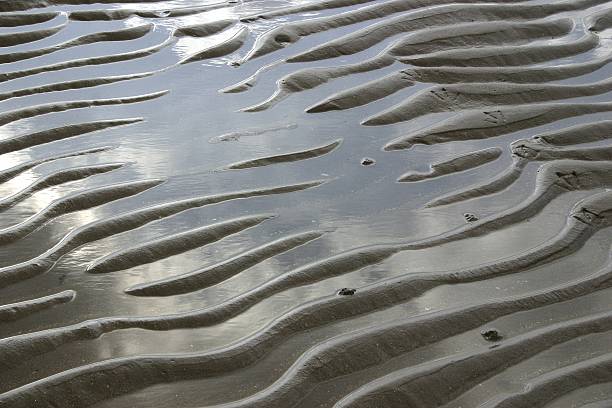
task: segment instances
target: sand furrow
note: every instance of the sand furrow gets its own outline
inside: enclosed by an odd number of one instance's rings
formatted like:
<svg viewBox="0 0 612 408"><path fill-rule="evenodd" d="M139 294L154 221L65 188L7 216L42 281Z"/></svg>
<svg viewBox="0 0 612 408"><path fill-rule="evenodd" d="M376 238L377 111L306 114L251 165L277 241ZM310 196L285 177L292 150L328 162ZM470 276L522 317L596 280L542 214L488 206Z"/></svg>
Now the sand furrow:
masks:
<svg viewBox="0 0 612 408"><path fill-rule="evenodd" d="M0 27L17 27L26 25L30 25L42 23L49 21L60 15L56 12L49 12L47 13L24 14L4 15L0 16Z"/></svg>
<svg viewBox="0 0 612 408"><path fill-rule="evenodd" d="M125 81L144 78L155 74L151 72L147 72L145 73L124 75L120 76L102 77L70 81L56 83L11 91L6 93L0 93L0 101L13 98L29 96L39 94L81 89L100 86Z"/></svg>
<svg viewBox="0 0 612 408"><path fill-rule="evenodd" d="M405 173L398 178L398 182L414 182L443 176L469 170L496 160L503 153L502 149L493 147L495 148L488 148L458 156L448 160L430 165L430 171L426 173L411 172Z"/></svg>
<svg viewBox="0 0 612 408"><path fill-rule="evenodd" d="M580 404L580 408L612 408L612 399L604 399L606 400L602 400L581 405Z"/></svg>
<svg viewBox="0 0 612 408"><path fill-rule="evenodd" d="M154 54L177 41L175 37L170 37L169 39L157 45L137 51L93 57L71 60L43 66L15 71L0 73L0 83L39 74L58 71L73 68L109 64L143 58Z"/></svg>
<svg viewBox="0 0 612 408"><path fill-rule="evenodd" d="M452 401L459 396L502 371L554 346L586 335L606 332L612 330L612 315L607 312L583 318L574 319L535 330L512 338L492 349L487 347L472 353L453 356L414 367L408 367L391 373L367 384L352 392L336 404L333 408L400 407L439 407ZM441 390L432 394L431 389Z"/></svg>
<svg viewBox="0 0 612 408"><path fill-rule="evenodd" d="M204 6L175 8L159 10L125 9L79 10L70 12L69 15L70 20L79 21L102 21L123 20L133 16L144 18L158 19L163 18L174 18L188 16L202 13L207 11L230 6L226 1L219 3L214 3Z"/></svg>
<svg viewBox="0 0 612 408"><path fill-rule="evenodd" d="M4 323L18 320L40 311L48 309L58 305L67 303L73 300L76 296L76 292L72 290L67 290L65 291L42 297L34 299L22 301L10 304L0 305L0 323Z"/></svg>
<svg viewBox="0 0 612 408"><path fill-rule="evenodd" d="M521 83L546 82L570 78L592 72L609 63L611 56L595 58L584 63L570 64L553 67L446 67L416 67L403 70L335 94L307 109L308 113L313 113L347 109L366 104L390 95L417 82L452 83L461 83L468 82L475 83L487 81L502 83L510 82ZM273 95L266 100L253 106L260 109L267 109L294 93L315 88L334 79L383 68L392 64L396 60L385 51L373 58L358 63L333 67L306 68L287 75L277 81L277 88ZM243 92L253 87L258 79L258 75L223 90L223 92Z"/></svg>
<svg viewBox="0 0 612 408"><path fill-rule="evenodd" d="M335 94L307 109L309 113L324 112L334 110L342 110L364 105L392 94L404 88L412 86L417 82L429 82L445 84L482 83L487 82L528 84L538 87L535 83L548 82L570 78L590 73L604 66L610 62L610 56L606 56L580 63L549 67L441 67L437 68L425 67L417 67L405 69L389 75ZM343 75L330 75L328 71L336 72L336 68L327 68L311 69L308 75L327 79L323 83ZM283 89L280 85L277 93L283 93L283 97L300 90ZM393 59L383 59L380 64L384 66L383 61L390 65ZM355 73L347 69L345 76Z"/></svg>
<svg viewBox="0 0 612 408"><path fill-rule="evenodd" d="M395 35L414 32L418 30L454 25L461 23L483 22L496 20L505 21L511 20L522 21L544 18L561 12L577 10L599 4L605 3L605 0L580 0L573 2L558 2L539 5L487 4L472 4L460 5L456 4L420 10L399 15L338 38L326 42L287 59L288 62L299 62L314 61L348 55L363 51ZM247 56L252 58L275 50L284 46L289 42L294 42L305 35L331 28L335 28L339 25L312 24L316 20L310 20L311 24L306 26L286 25L273 30L261 37L261 41L256 43L251 53ZM341 21L336 17L335 22ZM302 25L310 21L306 20Z"/></svg>
<svg viewBox="0 0 612 408"><path fill-rule="evenodd" d="M46 55L58 51L67 49L78 46L103 42L127 41L141 38L152 31L154 25L150 24L119 30L106 32L100 32L92 34L88 34L53 46L28 51L0 54L0 64L14 62Z"/></svg>
<svg viewBox="0 0 612 408"><path fill-rule="evenodd" d="M570 191L586 191L594 189L608 187L612 182L612 174L608 174L612 166L612 161L596 161L558 160L541 165L537 174L535 191L520 204L501 213L474 222L469 225L450 231L435 238L426 239L419 243L412 244L413 249L420 244L428 246L450 242L470 237L481 236L490 232L516 224L532 217L541 212L551 200Z"/></svg>
<svg viewBox="0 0 612 408"><path fill-rule="evenodd" d="M220 283L246 270L251 267L277 255L287 252L323 236L324 232L311 231L304 233L293 235L279 239L239 254L219 263L176 276L170 277L156 281L136 285L126 289L126 293L137 296L168 296L193 292Z"/></svg>
<svg viewBox="0 0 612 408"><path fill-rule="evenodd" d="M134 118L132 119L123 119L107 120L74 124L60 127L0 140L0 154L8 153L28 148L71 138L103 130L142 122L143 118ZM0 176L0 180L4 180L4 177Z"/></svg>
<svg viewBox="0 0 612 408"><path fill-rule="evenodd" d="M534 22L506 22L502 21L492 22L472 22L468 24L456 24L450 33L447 27L434 27L417 31L407 35L395 41L376 56L373 60L383 61L399 59L403 56L416 54L420 55L448 49L479 47L499 44L510 45L525 44L538 39L552 39L568 34L575 24L570 19L559 19L550 21ZM355 72L346 71L342 76L360 72L355 68ZM596 37L591 41L596 42Z"/></svg>
<svg viewBox="0 0 612 408"><path fill-rule="evenodd" d="M18 32L7 34L0 34L0 47L9 47L32 42L40 40L51 36L56 34L64 28L66 27L66 23L58 26L50 28L33 31L25 32Z"/></svg>
<svg viewBox="0 0 612 408"><path fill-rule="evenodd" d="M404 70L417 80L423 82L431 82L443 84L469 82L505 82L528 83L537 83L554 81L576 77L593 72L603 67L612 61L612 55L608 54L601 57L591 59L586 62L565 64L556 66L536 67L416 67Z"/></svg>
<svg viewBox="0 0 612 408"><path fill-rule="evenodd" d="M316 11L320 11L345 7L354 6L375 1L373 0L325 0L302 4L283 7L278 9L257 14L248 15L241 18L241 22L251 22L262 19L264 20L289 15Z"/></svg>
<svg viewBox="0 0 612 408"><path fill-rule="evenodd" d="M328 144L310 149L283 154L247 160L233 164L227 167L229 169L245 169L283 163L287 163L305 160L322 156L332 152L341 144L342 139L337 140Z"/></svg>
<svg viewBox="0 0 612 408"><path fill-rule="evenodd" d="M404 63L424 67L452 66L463 67L479 67L514 66L531 65L577 55L592 50L598 46L600 42L599 37L591 33L587 33L582 37L572 42L554 44L507 46L499 46L475 48L466 50L459 49L455 50L442 51L423 55L397 58Z"/></svg>
<svg viewBox="0 0 612 408"><path fill-rule="evenodd" d="M371 71L391 65L395 61L389 57L384 57L380 58L376 57L356 64L346 65L341 65L336 67L324 68L306 68L287 75L277 81L277 89L269 98L264 101L243 110L250 111L256 111L268 109L287 97L292 94L315 88L332 80L338 78L353 74ZM263 71L258 71L256 74L239 83L222 90L222 92L229 93L243 92L253 87Z"/></svg>
<svg viewBox="0 0 612 408"><path fill-rule="evenodd" d="M571 19L563 18L562 19L527 22L498 21L458 24L450 31L445 27L435 27L410 34L396 41L383 51L393 57L429 54L444 51L454 50L458 48L470 51L467 49L474 47L522 45L541 39L551 40L569 34L574 27L574 23Z"/></svg>
<svg viewBox="0 0 612 408"><path fill-rule="evenodd" d="M214 376L233 371L254 363L286 337L299 331L345 317L370 311L376 307L375 303L386 303L400 302L406 288L394 292L396 285L389 283L386 295L374 296L371 302L354 302L360 291L353 296L335 296L338 301L355 303L337 311L319 309L317 313L303 313L273 323L262 330L228 347L200 354L131 357L114 359L72 369L21 387L0 395L0 402L14 404L15 408L26 407L34 400L43 401L49 404L59 401L78 407L89 406L104 399L140 389L157 383ZM503 316L510 314L572 299L610 287L612 272L608 264L600 271L583 279L550 289L526 295L384 323L326 341L302 356L276 384L244 402L248 404L281 402L301 394L315 383L384 362L392 357L470 330ZM101 320L73 332L58 334L62 329L47 330L44 336L33 334L17 336L0 341L4 355L0 361L7 364L19 362L26 356L57 348L57 343L99 336L107 324L125 326L130 324L127 319L120 323ZM580 204L589 205L590 210L606 212L609 225L612 213L610 193ZM98 385L120 383L121 387L102 387ZM345 358L357 352L362 358L355 359ZM427 277L420 281L427 286Z"/></svg>
<svg viewBox="0 0 612 408"><path fill-rule="evenodd" d="M0 113L0 127L22 119L30 118L47 114L92 107L129 104L152 100L160 97L166 95L169 91L160 91L153 93L129 97L102 99L85 100L46 104L28 107L2 113Z"/></svg>
<svg viewBox="0 0 612 408"><path fill-rule="evenodd" d="M247 39L249 32L248 28L242 27L229 38L204 50L198 52L184 59L179 63L184 64L199 61L206 59L223 57L232 53L240 49Z"/></svg>
<svg viewBox="0 0 612 408"><path fill-rule="evenodd" d="M98 259L89 264L86 270L89 273L109 273L151 263L207 245L260 224L264 221L274 217L274 215L264 214L233 219L175 234L165 236L159 239L115 252Z"/></svg>
<svg viewBox="0 0 612 408"><path fill-rule="evenodd" d="M331 16L286 23L261 35L245 59L252 59L281 49L307 36L345 26L389 16L397 13L408 12L396 17L392 17L339 39L330 41L311 50L293 57L291 61L310 61L318 59L358 52L374 45L392 35L429 27L473 21L486 21L492 19L533 19L545 17L559 12L573 10L591 5L600 4L604 0L581 0L575 3L567 2L552 5L548 4L539 6L523 5L515 7L511 4L483 4L478 0L463 2L474 4L454 5L452 1L440 0L436 1L426 0L411 2L393 0L373 5ZM508 0L503 3L513 3L513 0ZM433 9L432 5L442 5ZM357 45L356 38L361 39Z"/></svg>
<svg viewBox="0 0 612 408"><path fill-rule="evenodd" d="M311 182L267 188L262 188L208 196L195 197L156 205L110 217L78 227L69 233L59 242L42 254L32 259L21 263L0 268L0 287L4 287L17 282L45 273L63 256L73 250L83 245L141 227L145 225L177 214L188 210L232 200L300 191L322 185L321 181Z"/></svg>
<svg viewBox="0 0 612 408"><path fill-rule="evenodd" d="M612 91L612 80L608 79L595 83L576 85L528 84L511 84L499 82L486 83L454 84L433 87L417 93L399 104L373 116L365 120L365 124L389 124L411 120L431 113L486 108L491 106L518 105L598 95Z"/></svg>
<svg viewBox="0 0 612 408"><path fill-rule="evenodd" d="M204 37L212 35L220 32L230 27L235 24L235 20L231 19L225 19L212 22L186 26L181 27L176 29L175 36Z"/></svg>
<svg viewBox="0 0 612 408"><path fill-rule="evenodd" d="M20 202L26 199L35 193L50 187L59 185L73 181L80 180L99 174L111 172L124 166L121 162L116 164L108 164L85 166L75 167L61 170L50 174L38 180L21 190L11 195L0 200L0 211L3 211L16 205Z"/></svg>
<svg viewBox="0 0 612 408"><path fill-rule="evenodd" d="M563 367L545 374L530 382L527 388L520 392L486 405L487 407L504 408L536 408L543 407L554 400L575 390L596 384L607 383L612 381L612 353L610 353Z"/></svg>
<svg viewBox="0 0 612 408"><path fill-rule="evenodd" d="M334 94L320 102L306 109L307 113L315 113L326 112L334 110L344 110L364 105L389 96L404 89L415 85L414 77L405 71L399 71Z"/></svg>
<svg viewBox="0 0 612 408"><path fill-rule="evenodd" d="M19 164L7 169L0 171L0 183L3 183L14 178L20 174L41 164L57 160L85 155L107 151L112 149L114 147L108 146L62 153L49 156L39 159L35 159Z"/></svg>
<svg viewBox="0 0 612 408"><path fill-rule="evenodd" d="M542 139L523 140L514 141L511 146L514 157L512 165L506 170L496 177L493 177L490 181L439 197L427 203L425 207L432 207L454 203L488 195L500 192L511 186L518 179L529 162L544 161L563 160L567 159L585 161L612 161L612 147L599 147L580 149L571 149L555 147L537 142Z"/></svg>
<svg viewBox="0 0 612 408"><path fill-rule="evenodd" d="M432 200L424 205L429 208L451 204L494 194L503 191L511 186L515 181L519 179L528 161L521 158L514 158L511 166L495 177L493 179L481 184L468 187L462 190L443 195Z"/></svg>
<svg viewBox="0 0 612 408"><path fill-rule="evenodd" d="M105 186L87 190L80 192L68 195L53 202L42 210L24 221L9 227L0 230L0 245L5 245L23 238L36 230L53 219L69 213L92 208L114 201L124 198L133 196L161 184L162 180L145 180ZM81 172L89 173L88 169L81 169Z"/></svg>
<svg viewBox="0 0 612 408"><path fill-rule="evenodd" d="M0 2L0 12L23 11L35 8L44 8L52 6L67 5L80 5L103 4L111 4L115 3L119 4L130 3L154 3L160 0L15 0Z"/></svg>
<svg viewBox="0 0 612 408"><path fill-rule="evenodd" d="M43 8L49 5L46 0L36 0L36 2L30 1L25 2L23 1L8 1L0 3L0 12L25 11L34 8Z"/></svg>
<svg viewBox="0 0 612 408"><path fill-rule="evenodd" d="M273 68L280 65L283 61L279 60L263 66L257 69L254 74L239 82L224 88L220 90L220 92L227 93L238 93L246 91L255 85L263 73L268 71Z"/></svg>
<svg viewBox="0 0 612 408"><path fill-rule="evenodd" d="M568 118L603 112L608 112L612 110L612 103L576 103L574 104L539 104L504 107L493 106L485 110L471 110L460 113L440 123L406 136L402 136L388 143L384 147L386 151L408 149L416 144L423 144L428 145L458 141L486 139L536 127ZM370 119L362 124L370 126L388 124L385 120Z"/></svg>
<svg viewBox="0 0 612 408"><path fill-rule="evenodd" d="M536 141L542 141L545 143L556 146L563 146L602 141L612 138L612 120L604 120L595 122L575 125L564 128L558 131L535 135L533 138Z"/></svg>

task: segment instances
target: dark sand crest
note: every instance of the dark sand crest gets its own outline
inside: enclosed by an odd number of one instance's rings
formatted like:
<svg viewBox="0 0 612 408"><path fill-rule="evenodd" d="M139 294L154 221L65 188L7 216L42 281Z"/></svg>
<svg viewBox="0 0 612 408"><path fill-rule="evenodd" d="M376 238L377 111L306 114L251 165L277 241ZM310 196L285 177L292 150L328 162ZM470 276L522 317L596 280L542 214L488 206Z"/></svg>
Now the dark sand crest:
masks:
<svg viewBox="0 0 612 408"><path fill-rule="evenodd" d="M56 34L66 27L66 24L62 24L55 27L25 32L18 32L7 34L0 34L0 47L10 47L22 44L24 44L40 40L51 36Z"/></svg>
<svg viewBox="0 0 612 408"><path fill-rule="evenodd" d="M293 235L276 240L239 254L219 263L179 275L152 282L135 285L125 290L127 294L138 296L168 296L193 292L208 287L215 285L232 277L263 261L317 239L324 235L324 232L311 231L305 233Z"/></svg>
<svg viewBox="0 0 612 408"><path fill-rule="evenodd" d="M154 25L150 24L118 30L114 31L102 32L84 35L75 39L71 40L52 46L28 51L0 54L0 64L15 62L50 54L62 50L84 45L102 42L129 41L141 38L152 31Z"/></svg>
<svg viewBox="0 0 612 408"><path fill-rule="evenodd" d="M583 37L571 42L555 44L543 44L539 45L533 44L513 46L496 46L477 48L465 50L454 50L442 51L429 54L401 58L402 62L415 66L426 67L451 66L464 67L479 67L514 66L531 65L577 55L595 49L600 43L599 36L587 32Z"/></svg>
<svg viewBox="0 0 612 408"><path fill-rule="evenodd" d="M337 93L306 109L310 113L314 113L348 109L364 105L383 98L408 87L412 86L417 82L430 82L444 84L485 83L482 81L489 81L499 84L503 83L530 84L529 86L542 86L538 83L560 80L575 77L593 72L608 64L611 60L610 56L604 56L584 63L568 64L550 67L434 67L417 67L405 69ZM333 71L335 68L321 68L318 73L313 70L313 74L321 76L328 76L327 71ZM436 102L436 106L440 103Z"/></svg>
<svg viewBox="0 0 612 408"><path fill-rule="evenodd" d="M290 6L281 8L274 10L256 14L249 15L241 18L241 21L246 22L251 22L262 19L264 20L289 15L314 11L319 11L352 6L371 2L374 0L325 0L321 1L315 1L310 3Z"/></svg>
<svg viewBox="0 0 612 408"><path fill-rule="evenodd" d="M124 163L118 163L114 164L107 164L84 166L74 167L60 170L38 179L28 186L17 192L7 197L0 199L0 211L3 211L14 206L30 197L34 193L41 191L47 188L60 185L74 181L85 179L95 175L107 173L123 167Z"/></svg>
<svg viewBox="0 0 612 408"><path fill-rule="evenodd" d="M89 149L74 151L51 155L43 158L30 160L7 169L0 171L0 183L3 183L14 178L20 174L41 164L57 160L91 154L104 152L113 149L113 146L103 146Z"/></svg>
<svg viewBox="0 0 612 408"><path fill-rule="evenodd" d="M141 193L160 184L161 180L146 180L110 185L91 189L67 195L53 202L39 212L25 220L14 225L0 230L0 245L5 245L23 238L53 219L69 213L96 207L104 204Z"/></svg>
<svg viewBox="0 0 612 408"><path fill-rule="evenodd" d="M160 91L148 94L130 97L84 100L45 104L41 105L28 107L2 113L0 113L0 126L2 126L20 120L48 114L67 111L77 109L87 108L101 106L118 105L136 103L152 100L166 95L169 91Z"/></svg>
<svg viewBox="0 0 612 408"><path fill-rule="evenodd" d="M43 23L51 20L59 16L59 13L55 12L48 12L44 13L22 14L4 15L0 16L0 27L16 27Z"/></svg>
<svg viewBox="0 0 612 408"><path fill-rule="evenodd" d="M143 18L150 18L154 19L183 17L197 14L220 8L226 7L230 4L224 1L220 3L213 3L205 6L197 7L188 7L174 8L156 11L152 10L124 9L85 10L73 11L69 13L69 19L76 21L102 21L123 20L133 16L137 16Z"/></svg>
<svg viewBox="0 0 612 408"><path fill-rule="evenodd" d="M27 69L9 72L0 73L0 83L44 73L59 71L67 69L88 66L101 65L143 58L154 54L176 42L177 37L171 37L159 44L140 50L124 53L78 59Z"/></svg>
<svg viewBox="0 0 612 408"><path fill-rule="evenodd" d="M213 22L199 24L180 27L175 32L175 36L204 37L212 35L220 32L230 27L235 24L235 20L229 19L220 20Z"/></svg>
<svg viewBox="0 0 612 408"><path fill-rule="evenodd" d="M456 111L507 105L522 105L540 102L547 102L564 99L598 95L612 91L612 80L607 79L599 82L576 85L530 84L515 84L499 82L485 83L453 84L429 88L415 94L399 104L373 116L365 120L365 124L388 124L408 121L432 113L450 111Z"/></svg>
<svg viewBox="0 0 612 408"><path fill-rule="evenodd" d="M227 169L245 169L283 163L287 163L315 158L325 155L334 151L341 143L343 139L339 139L331 143L321 146L309 149L288 153L243 161L228 166Z"/></svg>
<svg viewBox="0 0 612 408"><path fill-rule="evenodd" d="M336 78L357 73L372 71L378 69L391 65L393 62L393 58L380 58L376 57L359 63L348 65L342 65L330 68L308 68L294 72L283 77L277 81L277 89L269 98L244 110L249 111L258 111L268 109L292 94L315 88ZM254 75L237 84L221 90L227 93L243 92L253 87L263 71L257 71Z"/></svg>
<svg viewBox="0 0 612 408"><path fill-rule="evenodd" d="M510 167L497 176L486 182L451 193L435 199L427 203L425 207L433 207L450 204L497 193L509 188L520 177L529 162L563 160L568 159L586 161L612 161L612 148L608 146L578 149L570 148L562 148L548 145L535 138L527 140L518 140L512 143L511 148L513 155L513 162ZM590 132L596 126L587 126ZM589 133L597 138L598 133ZM607 137L612 137L612 133L607 133ZM581 133L574 133L578 137Z"/></svg>
<svg viewBox="0 0 612 408"><path fill-rule="evenodd" d="M70 81L62 82L51 84L16 90L4 93L0 93L0 101L9 99L34 95L39 94L65 91L68 90L75 90L94 87L111 84L119 82L144 78L154 75L153 71L144 73L123 75L119 76L103 77Z"/></svg>
<svg viewBox="0 0 612 408"><path fill-rule="evenodd" d="M249 32L248 28L242 27L229 38L220 43L214 45L206 49L186 58L179 63L181 64L185 64L193 62L201 61L206 59L222 57L231 54L241 48L244 44L248 36Z"/></svg>
<svg viewBox="0 0 612 408"><path fill-rule="evenodd" d="M200 247L210 244L226 237L243 231L247 229L258 225L264 221L274 217L274 215L264 214L233 219L171 235L115 252L93 261L85 270L89 273L106 273L118 271L150 263Z"/></svg>
<svg viewBox="0 0 612 408"><path fill-rule="evenodd" d="M411 172L405 173L398 178L398 182L412 182L425 180L465 171L484 165L497 159L504 152L499 148L487 148L452 158L443 162L435 163L430 165L430 172L426 173Z"/></svg>
<svg viewBox="0 0 612 408"><path fill-rule="evenodd" d="M603 120L598 122L582 124L571 126L558 131L535 135L533 139L537 141L542 141L545 143L556 146L564 146L601 141L612 138L612 120Z"/></svg>
<svg viewBox="0 0 612 408"><path fill-rule="evenodd" d="M596 113L612 111L612 103L544 104L523 105L504 107L491 107L486 110L471 110L462 112L440 123L406 136L399 137L383 146L386 151L407 149L416 144L423 144L427 145L459 141L485 139L539 126L563 119ZM363 123L370 126L385 124L385 121L369 120Z"/></svg>
<svg viewBox="0 0 612 408"><path fill-rule="evenodd" d="M141 122L145 119L139 118L131 118L129 119L118 119L90 122L68 125L5 139L0 141L0 154L4 154L28 148L71 138L111 128L130 125Z"/></svg>
<svg viewBox="0 0 612 408"><path fill-rule="evenodd" d="M39 311L46 310L55 306L67 303L73 300L76 296L76 292L72 290L68 290L43 297L3 305L0 305L0 324L3 323L15 321L31 315Z"/></svg>

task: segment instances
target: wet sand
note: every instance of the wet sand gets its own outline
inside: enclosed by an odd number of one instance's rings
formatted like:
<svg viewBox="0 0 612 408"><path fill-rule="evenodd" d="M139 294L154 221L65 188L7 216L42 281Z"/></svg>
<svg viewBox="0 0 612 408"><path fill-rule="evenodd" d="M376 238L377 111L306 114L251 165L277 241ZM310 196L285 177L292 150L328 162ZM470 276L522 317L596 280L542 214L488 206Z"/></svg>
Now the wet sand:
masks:
<svg viewBox="0 0 612 408"><path fill-rule="evenodd" d="M0 408L245 407L446 407L612 407L612 190L612 3L608 0L466 0L332 0L290 1L16 0L0 5Z"/></svg>

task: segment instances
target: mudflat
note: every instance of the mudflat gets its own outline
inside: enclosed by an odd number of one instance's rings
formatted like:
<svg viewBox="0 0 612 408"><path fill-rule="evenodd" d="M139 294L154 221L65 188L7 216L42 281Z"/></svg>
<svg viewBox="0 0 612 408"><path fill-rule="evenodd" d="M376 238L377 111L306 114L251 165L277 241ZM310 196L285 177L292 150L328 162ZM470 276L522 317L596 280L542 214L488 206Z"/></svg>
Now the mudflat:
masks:
<svg viewBox="0 0 612 408"><path fill-rule="evenodd" d="M0 408L314 407L455 408L612 407L612 0L261 0L224 1L176 0L0 0Z"/></svg>

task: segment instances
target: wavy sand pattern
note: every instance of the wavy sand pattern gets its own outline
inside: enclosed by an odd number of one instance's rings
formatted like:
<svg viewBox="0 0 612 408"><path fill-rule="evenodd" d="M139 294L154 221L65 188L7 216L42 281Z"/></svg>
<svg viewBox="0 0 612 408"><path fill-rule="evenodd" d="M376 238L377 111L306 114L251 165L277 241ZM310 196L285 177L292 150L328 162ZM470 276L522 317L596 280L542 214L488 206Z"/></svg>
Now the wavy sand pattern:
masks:
<svg viewBox="0 0 612 408"><path fill-rule="evenodd" d="M612 251L612 2L608 0L335 0L281 1L19 0L0 3L0 408L147 407L388 407L610 407L612 399Z"/></svg>

